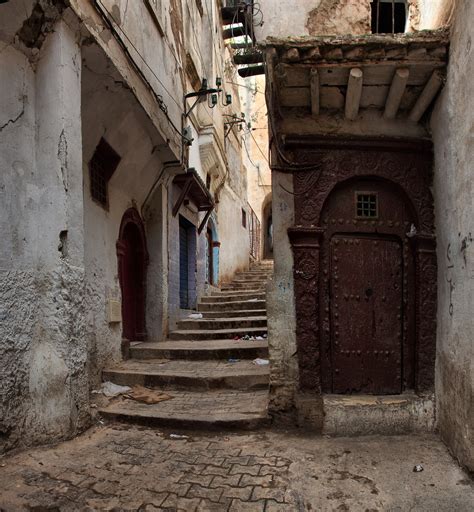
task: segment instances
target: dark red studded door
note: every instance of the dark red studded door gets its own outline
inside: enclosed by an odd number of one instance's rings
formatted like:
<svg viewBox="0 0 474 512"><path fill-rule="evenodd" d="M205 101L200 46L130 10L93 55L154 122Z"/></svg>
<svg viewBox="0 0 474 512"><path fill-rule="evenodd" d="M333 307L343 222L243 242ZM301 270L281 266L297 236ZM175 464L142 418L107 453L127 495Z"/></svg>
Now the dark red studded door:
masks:
<svg viewBox="0 0 474 512"><path fill-rule="evenodd" d="M390 237L342 234L332 236L330 247L330 309L332 374L332 392L339 393L399 394L402 390L403 274L403 260L401 243L398 239Z"/></svg>

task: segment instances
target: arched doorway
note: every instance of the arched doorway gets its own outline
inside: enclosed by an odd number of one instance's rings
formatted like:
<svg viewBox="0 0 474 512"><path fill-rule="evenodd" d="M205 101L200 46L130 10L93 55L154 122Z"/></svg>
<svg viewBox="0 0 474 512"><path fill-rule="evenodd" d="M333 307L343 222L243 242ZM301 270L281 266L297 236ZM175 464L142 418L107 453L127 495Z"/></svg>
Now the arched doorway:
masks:
<svg viewBox="0 0 474 512"><path fill-rule="evenodd" d="M320 282L321 296L320 315L327 328L322 333L324 352L322 360L322 375L323 391L330 393L342 393L397 394L414 387L415 345L415 261L413 248L407 235L417 222L412 206L403 193L393 183L375 178L359 178L342 183L331 192L323 208L321 218L325 230L321 253L321 270Z"/></svg>
<svg viewBox="0 0 474 512"><path fill-rule="evenodd" d="M430 146L417 143L392 141L380 150L373 141L337 141L334 146L326 147L327 140L306 150L298 149L299 158L306 163L314 161L316 169L293 171L294 224L288 231L293 253L297 343L300 389L305 391L348 393L398 393L406 391L431 392L434 388L434 367L436 352L436 289L437 269L433 201L429 186L432 161ZM365 333L370 347L352 346L349 338L363 339ZM377 346L381 331L387 338ZM389 373L386 381L381 373L388 368Z"/></svg>
<svg viewBox="0 0 474 512"><path fill-rule="evenodd" d="M273 259L273 228L272 205L272 195L270 192L265 199L262 208L263 235L263 259Z"/></svg>
<svg viewBox="0 0 474 512"><path fill-rule="evenodd" d="M148 255L144 225L136 208L130 208L125 213L122 219L117 246L119 276L122 298L122 310L123 338L129 341L140 341L146 338L145 310L146 302L146 272L148 261Z"/></svg>

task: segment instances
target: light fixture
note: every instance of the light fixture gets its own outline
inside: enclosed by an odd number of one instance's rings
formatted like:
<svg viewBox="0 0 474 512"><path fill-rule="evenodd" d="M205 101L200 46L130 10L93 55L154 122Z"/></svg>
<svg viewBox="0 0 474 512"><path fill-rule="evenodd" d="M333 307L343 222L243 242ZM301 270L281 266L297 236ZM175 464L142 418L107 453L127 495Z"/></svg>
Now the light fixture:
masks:
<svg viewBox="0 0 474 512"><path fill-rule="evenodd" d="M209 103L210 108L214 108L218 103L218 95L214 93L215 94L211 94L210 99L210 105Z"/></svg>
<svg viewBox="0 0 474 512"><path fill-rule="evenodd" d="M216 77L216 87L219 88L222 86L222 78L220 77Z"/></svg>

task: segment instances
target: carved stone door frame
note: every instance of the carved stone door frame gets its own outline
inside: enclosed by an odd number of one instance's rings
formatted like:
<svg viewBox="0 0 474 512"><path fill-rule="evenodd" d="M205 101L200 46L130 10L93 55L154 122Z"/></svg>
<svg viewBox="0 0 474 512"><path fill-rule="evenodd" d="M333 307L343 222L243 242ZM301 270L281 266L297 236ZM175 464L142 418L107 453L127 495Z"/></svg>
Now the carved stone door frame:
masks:
<svg viewBox="0 0 474 512"><path fill-rule="evenodd" d="M325 235L325 228L321 216L325 202L335 187L351 178L362 177L383 179L391 183L403 193L412 206L415 218L415 230L410 238L414 253L415 267L415 349L414 388L418 393L432 391L434 387L434 371L436 348L436 323L437 271L433 200L430 190L432 162L431 145L414 143L358 141L339 140L328 143L324 140L319 144L314 140L310 143L301 140L286 154L301 166L303 170L298 170L296 166L287 170L293 173L295 205L295 224L288 232L293 251L296 313L296 337L297 341L300 390L321 393L323 388L321 366L322 345L320 307L321 250Z"/></svg>

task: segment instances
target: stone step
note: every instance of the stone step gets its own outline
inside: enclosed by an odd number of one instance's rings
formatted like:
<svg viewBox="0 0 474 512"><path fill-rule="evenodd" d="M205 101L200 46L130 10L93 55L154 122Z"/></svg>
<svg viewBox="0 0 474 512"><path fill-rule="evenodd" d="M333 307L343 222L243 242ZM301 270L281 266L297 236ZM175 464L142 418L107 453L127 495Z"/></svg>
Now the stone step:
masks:
<svg viewBox="0 0 474 512"><path fill-rule="evenodd" d="M250 327L246 328L222 329L205 330L205 329L199 330L193 329L195 330L177 330L169 332L169 339L178 341L181 340L187 340L191 341L225 339L233 339L236 337L242 337L246 335L255 336L262 336L263 334L267 334L267 327Z"/></svg>
<svg viewBox="0 0 474 512"><path fill-rule="evenodd" d="M257 309L253 310L249 309L239 310L230 310L226 311L221 308L213 308L217 310L207 311L201 311L204 318L230 318L247 317L251 317L266 316L266 309ZM230 303L234 305L239 303Z"/></svg>
<svg viewBox="0 0 474 512"><path fill-rule="evenodd" d="M211 330L234 329L258 328L267 326L267 316L262 316L260 317L255 317L245 318L247 317L229 318L203 319L188 319L177 321L177 330Z"/></svg>
<svg viewBox="0 0 474 512"><path fill-rule="evenodd" d="M232 290L212 290L207 297L211 297L234 296L244 296L251 295L253 296L257 294L264 294L265 290L262 288L242 288L244 289Z"/></svg>
<svg viewBox="0 0 474 512"><path fill-rule="evenodd" d="M250 280L238 279L234 279L233 281L229 283L225 283L223 286L235 285L240 286L252 286L250 285L257 286L263 286L267 283L267 279L254 279Z"/></svg>
<svg viewBox="0 0 474 512"><path fill-rule="evenodd" d="M241 391L237 393L232 391L217 391L197 392L173 391L171 400L149 405L122 398L116 400L106 407L100 410L101 414L107 418L150 425L209 430L228 428L243 429L254 429L269 424L268 407L268 391Z"/></svg>
<svg viewBox="0 0 474 512"><path fill-rule="evenodd" d="M254 271L239 272L235 274L235 278L260 278L264 279L268 277L272 272L264 270L252 270Z"/></svg>
<svg viewBox="0 0 474 512"><path fill-rule="evenodd" d="M139 385L152 388L157 387L169 389L220 389L224 388L244 390L268 388L269 380L269 366L256 366L251 361L245 360L230 364L226 361L210 360L199 361L187 360L146 360L130 359L112 368L103 370L103 380L112 382L116 384L128 386Z"/></svg>
<svg viewBox="0 0 474 512"><path fill-rule="evenodd" d="M253 299L265 300L267 294L263 293L243 293L239 294L233 293L223 293L202 297L200 302L203 303L226 302L238 302L249 301Z"/></svg>
<svg viewBox="0 0 474 512"><path fill-rule="evenodd" d="M273 260L266 260L262 261L256 262L252 264L251 263L250 270L261 269L273 269L274 265L274 264Z"/></svg>
<svg viewBox="0 0 474 512"><path fill-rule="evenodd" d="M244 283L239 283L237 284L233 283L229 283L231 284L226 284L221 286L221 291L233 291L231 290L240 291L246 291L250 290L255 291L261 291L261 292L265 291L266 286L266 282L258 285L252 283L251 285Z"/></svg>
<svg viewBox="0 0 474 512"><path fill-rule="evenodd" d="M257 300L243 300L223 301L200 302L198 305L198 311L204 314L208 312L216 313L221 312L229 312L245 310L266 310L266 301L263 299L259 299Z"/></svg>
<svg viewBox="0 0 474 512"><path fill-rule="evenodd" d="M130 349L131 356L136 359L176 359L205 360L218 359L227 360L231 358L242 359L268 358L268 345L267 341L237 341L227 340L195 341L146 342L131 346Z"/></svg>

